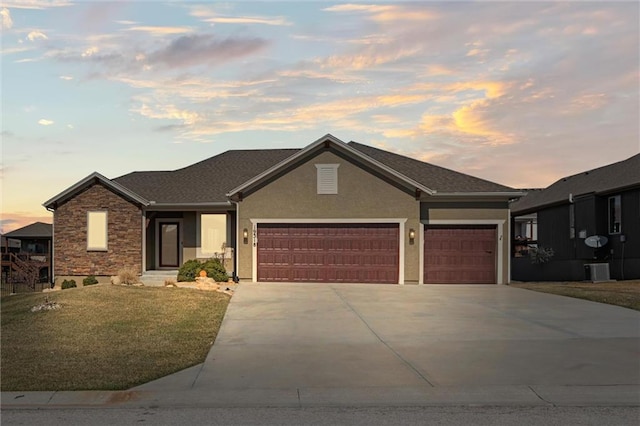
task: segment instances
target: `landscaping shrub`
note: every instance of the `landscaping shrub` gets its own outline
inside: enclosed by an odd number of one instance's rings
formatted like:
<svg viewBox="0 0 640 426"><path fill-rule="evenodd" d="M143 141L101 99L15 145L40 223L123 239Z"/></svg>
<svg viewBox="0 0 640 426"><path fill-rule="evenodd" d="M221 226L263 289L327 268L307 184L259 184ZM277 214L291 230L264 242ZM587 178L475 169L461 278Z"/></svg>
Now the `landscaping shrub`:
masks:
<svg viewBox="0 0 640 426"><path fill-rule="evenodd" d="M138 283L138 276L133 270L126 268L121 270L118 273L118 277L120 281L121 284L130 285Z"/></svg>
<svg viewBox="0 0 640 426"><path fill-rule="evenodd" d="M223 265L221 261L217 258L209 259L202 264L201 268L207 272L207 276L213 279L217 282L227 282L229 278Z"/></svg>
<svg viewBox="0 0 640 426"><path fill-rule="evenodd" d="M199 274L201 270L206 271L208 277L213 279L218 282L228 282L228 276L222 262L216 258L212 258L202 262L195 259L189 260L182 265L179 271L177 278L179 282L187 281L188 282L195 281L195 279Z"/></svg>
<svg viewBox="0 0 640 426"><path fill-rule="evenodd" d="M176 279L180 282L185 282L183 281L190 282L195 281L195 279L200 270L202 269L201 262L195 259L186 261L180 268Z"/></svg>
<svg viewBox="0 0 640 426"><path fill-rule="evenodd" d="M98 281L94 275L90 275L83 279L83 286L86 286L98 284Z"/></svg>
<svg viewBox="0 0 640 426"><path fill-rule="evenodd" d="M68 280L64 279L61 285L62 290L63 289L73 288L77 287L75 280L71 279L72 280Z"/></svg>

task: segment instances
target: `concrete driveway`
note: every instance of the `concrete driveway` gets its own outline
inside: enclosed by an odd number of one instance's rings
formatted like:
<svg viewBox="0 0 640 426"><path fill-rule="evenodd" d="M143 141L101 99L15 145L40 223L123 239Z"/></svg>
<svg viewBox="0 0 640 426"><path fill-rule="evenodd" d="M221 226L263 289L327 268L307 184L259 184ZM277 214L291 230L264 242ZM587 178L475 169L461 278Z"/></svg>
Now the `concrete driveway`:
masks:
<svg viewBox="0 0 640 426"><path fill-rule="evenodd" d="M298 284L242 284L238 288L230 304L218 337L204 364L198 367L190 388L200 393L209 392L229 399L236 395L249 399L253 394L262 402L294 403L307 401L335 403L344 398L355 403L383 401L387 402L446 401L453 393L458 404L495 401L525 403L535 400L558 403L612 402L640 403L640 313L628 309L504 286L467 285L423 286Z"/></svg>

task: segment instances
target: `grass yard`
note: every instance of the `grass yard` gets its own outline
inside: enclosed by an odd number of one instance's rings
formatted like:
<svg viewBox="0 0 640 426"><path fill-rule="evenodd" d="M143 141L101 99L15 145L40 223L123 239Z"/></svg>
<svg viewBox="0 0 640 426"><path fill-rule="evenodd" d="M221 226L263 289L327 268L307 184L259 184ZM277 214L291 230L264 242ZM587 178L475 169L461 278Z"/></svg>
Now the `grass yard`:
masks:
<svg viewBox="0 0 640 426"><path fill-rule="evenodd" d="M123 390L203 362L217 334L229 301L229 296L222 293L179 288L141 287L96 285L48 293L20 294L1 298L1 391L56 390ZM31 308L44 302L46 298L61 305L61 309L31 312Z"/></svg>
<svg viewBox="0 0 640 426"><path fill-rule="evenodd" d="M510 286L542 292L566 296L615 305L636 310L640 310L640 280L629 280L631 281L609 282L594 283L584 282L521 282L511 283Z"/></svg>

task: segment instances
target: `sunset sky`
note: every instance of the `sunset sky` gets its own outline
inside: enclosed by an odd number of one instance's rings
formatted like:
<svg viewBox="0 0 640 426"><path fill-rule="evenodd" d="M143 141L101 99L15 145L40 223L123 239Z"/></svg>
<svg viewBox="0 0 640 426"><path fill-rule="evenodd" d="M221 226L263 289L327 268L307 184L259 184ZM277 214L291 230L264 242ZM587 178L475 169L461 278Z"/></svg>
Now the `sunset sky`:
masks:
<svg viewBox="0 0 640 426"><path fill-rule="evenodd" d="M2 31L1 82L2 109L1 230L7 232L37 220L51 222L51 215L40 204L96 170L111 179L135 170L173 170L231 149L274 148L302 148L328 132L344 141L357 141L518 188L544 187L563 176L622 160L640 152L639 110L640 16L638 2L410 2L400 3L274 2L111 1L1 0L0 9Z"/></svg>

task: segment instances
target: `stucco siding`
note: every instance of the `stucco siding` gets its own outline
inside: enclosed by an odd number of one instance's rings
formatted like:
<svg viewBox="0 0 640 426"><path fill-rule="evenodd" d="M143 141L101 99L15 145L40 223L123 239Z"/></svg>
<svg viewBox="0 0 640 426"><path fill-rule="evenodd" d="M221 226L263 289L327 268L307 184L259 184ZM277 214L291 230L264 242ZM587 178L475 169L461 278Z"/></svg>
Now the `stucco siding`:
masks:
<svg viewBox="0 0 640 426"><path fill-rule="evenodd" d="M406 193L365 171L348 161L329 152L324 152L315 157L246 197L240 204L239 213L239 225L238 274L240 279L250 281L253 275L253 226L252 219L297 219L311 222L315 219L394 219L402 220L405 235L411 229L419 230L419 202L411 195ZM317 173L316 164L339 164L338 173L338 194L317 195ZM404 241L404 281L417 283L419 279L419 246L415 241L413 245L405 236ZM242 242L242 229L250 231L247 245Z"/></svg>

